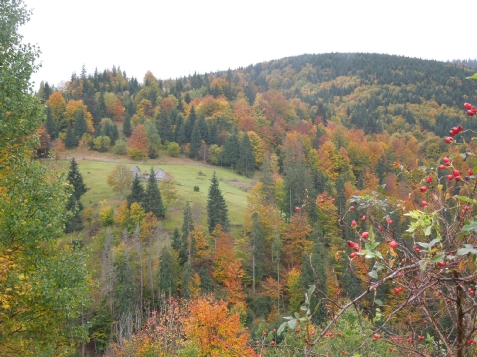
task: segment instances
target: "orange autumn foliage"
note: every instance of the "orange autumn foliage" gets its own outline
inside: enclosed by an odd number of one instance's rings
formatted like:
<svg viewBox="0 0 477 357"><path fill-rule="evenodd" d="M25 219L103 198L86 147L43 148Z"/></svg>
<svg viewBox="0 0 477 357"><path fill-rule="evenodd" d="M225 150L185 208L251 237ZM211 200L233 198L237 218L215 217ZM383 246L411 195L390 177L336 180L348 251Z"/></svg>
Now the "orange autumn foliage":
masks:
<svg viewBox="0 0 477 357"><path fill-rule="evenodd" d="M220 356L257 356L253 349L247 345L249 338L249 334L241 327L239 313L231 314L226 301L215 301L210 297L202 297L190 303L190 316L185 320L184 329L189 341L199 347L199 356L217 357Z"/></svg>

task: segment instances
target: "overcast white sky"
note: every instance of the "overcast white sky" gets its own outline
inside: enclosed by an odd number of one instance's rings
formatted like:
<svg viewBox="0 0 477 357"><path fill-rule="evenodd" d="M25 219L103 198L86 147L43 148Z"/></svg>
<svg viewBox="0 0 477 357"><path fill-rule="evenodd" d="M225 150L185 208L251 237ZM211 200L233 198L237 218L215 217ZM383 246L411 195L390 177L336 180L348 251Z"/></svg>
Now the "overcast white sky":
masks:
<svg viewBox="0 0 477 357"><path fill-rule="evenodd" d="M297 0L284 2L263 0L219 1L135 0L131 1L95 0L70 1L66 0L24 0L28 7L34 10L31 21L19 30L24 36L24 42L40 45L42 67L33 79L38 83L43 80L55 85L70 78L73 72L80 73L83 63L90 74L97 67L100 72L114 65L140 81L149 69L157 78L166 79L190 74L232 69L274 59L308 53L349 52L366 52L394 54L420 58L443 60L477 58L476 29L476 1L372 0Z"/></svg>

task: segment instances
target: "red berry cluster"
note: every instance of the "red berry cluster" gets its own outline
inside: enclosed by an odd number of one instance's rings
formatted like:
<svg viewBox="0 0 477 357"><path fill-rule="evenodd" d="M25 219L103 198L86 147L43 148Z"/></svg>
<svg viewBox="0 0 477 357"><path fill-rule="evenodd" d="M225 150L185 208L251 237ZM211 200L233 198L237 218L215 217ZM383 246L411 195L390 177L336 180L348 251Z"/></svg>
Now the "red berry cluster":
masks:
<svg viewBox="0 0 477 357"><path fill-rule="evenodd" d="M402 287L399 287L394 289L395 294L399 294L403 289Z"/></svg>
<svg viewBox="0 0 477 357"><path fill-rule="evenodd" d="M470 286L467 290L470 295L475 295L475 292Z"/></svg>
<svg viewBox="0 0 477 357"><path fill-rule="evenodd" d="M378 340L379 339L380 339L384 337L380 334L377 334L377 333L373 335L373 340L374 342Z"/></svg>
<svg viewBox="0 0 477 357"><path fill-rule="evenodd" d="M464 103L464 108L467 109L467 114L470 116L474 116L477 112L477 108L469 103Z"/></svg>
<svg viewBox="0 0 477 357"><path fill-rule="evenodd" d="M473 340L474 339L469 339L467 342L468 345L476 345L477 343L477 341Z"/></svg>

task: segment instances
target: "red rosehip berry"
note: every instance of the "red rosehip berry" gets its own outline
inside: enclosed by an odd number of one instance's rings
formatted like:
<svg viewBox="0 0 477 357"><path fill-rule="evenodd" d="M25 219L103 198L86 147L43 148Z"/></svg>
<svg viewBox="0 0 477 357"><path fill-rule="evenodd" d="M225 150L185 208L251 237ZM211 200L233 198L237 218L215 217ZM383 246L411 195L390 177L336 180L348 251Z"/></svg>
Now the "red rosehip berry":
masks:
<svg viewBox="0 0 477 357"><path fill-rule="evenodd" d="M364 214L362 217L363 222L365 219L366 221L366 216Z"/></svg>
<svg viewBox="0 0 477 357"><path fill-rule="evenodd" d="M453 170L453 175L456 176L460 176L460 172L457 170Z"/></svg>
<svg viewBox="0 0 477 357"><path fill-rule="evenodd" d="M381 231L381 232L385 230L382 226L378 226L378 230Z"/></svg>
<svg viewBox="0 0 477 357"><path fill-rule="evenodd" d="M444 165L440 165L439 168L440 169L442 170L446 168L445 167Z"/></svg>
<svg viewBox="0 0 477 357"><path fill-rule="evenodd" d="M410 343L412 342L412 338L411 337L407 339L407 342Z"/></svg>
<svg viewBox="0 0 477 357"><path fill-rule="evenodd" d="M450 160L446 157L444 157L443 160L443 162L448 163Z"/></svg>
<svg viewBox="0 0 477 357"><path fill-rule="evenodd" d="M275 345L275 341L271 341L271 345Z"/></svg>
<svg viewBox="0 0 477 357"><path fill-rule="evenodd" d="M421 203L422 207L428 207L428 202L426 201L422 201Z"/></svg>
<svg viewBox="0 0 477 357"><path fill-rule="evenodd" d="M394 241L392 241L389 243L390 247L394 249L398 246L397 242L393 240Z"/></svg>
<svg viewBox="0 0 477 357"><path fill-rule="evenodd" d="M413 249L418 253L420 252L420 248L419 247L415 245L414 247L413 245Z"/></svg>
<svg viewBox="0 0 477 357"><path fill-rule="evenodd" d="M354 219L351 223L351 225L353 228L357 226L357 223Z"/></svg>
<svg viewBox="0 0 477 357"><path fill-rule="evenodd" d="M366 231L362 233L362 237L363 239L367 239L369 236L369 232Z"/></svg>
<svg viewBox="0 0 477 357"><path fill-rule="evenodd" d="M355 210L355 207L354 206L350 206L350 210L353 211Z"/></svg>
<svg viewBox="0 0 477 357"><path fill-rule="evenodd" d="M463 129L462 125L459 125L457 128L457 132L460 133Z"/></svg>
<svg viewBox="0 0 477 357"><path fill-rule="evenodd" d="M425 186L421 186L420 189L421 192L426 192L427 191L427 187Z"/></svg>
<svg viewBox="0 0 477 357"><path fill-rule="evenodd" d="M298 207L295 207L295 211L298 212L300 211L300 207L296 206Z"/></svg>
<svg viewBox="0 0 477 357"><path fill-rule="evenodd" d="M320 199L320 203L324 203L325 202L324 199Z"/></svg>
<svg viewBox="0 0 477 357"><path fill-rule="evenodd" d="M388 224L393 224L393 221L389 218L387 218L386 221Z"/></svg>
<svg viewBox="0 0 477 357"><path fill-rule="evenodd" d="M445 267L446 266L446 262L444 261L440 262L437 262L437 265L440 267Z"/></svg>
<svg viewBox="0 0 477 357"><path fill-rule="evenodd" d="M468 110L467 112L468 116L474 116L475 115L475 111L471 110Z"/></svg>
<svg viewBox="0 0 477 357"><path fill-rule="evenodd" d="M448 180L453 180L454 176L453 175L449 175L447 176Z"/></svg>
<svg viewBox="0 0 477 357"><path fill-rule="evenodd" d="M352 259L357 256L356 252L352 252L350 255L351 260Z"/></svg>
<svg viewBox="0 0 477 357"><path fill-rule="evenodd" d="M472 169L468 169L468 174L472 176L473 174L473 170Z"/></svg>
<svg viewBox="0 0 477 357"><path fill-rule="evenodd" d="M353 241L348 241L347 244L350 248L353 248L355 244Z"/></svg>
<svg viewBox="0 0 477 357"><path fill-rule="evenodd" d="M472 105L469 103L464 103L464 108L469 110L472 109Z"/></svg>
<svg viewBox="0 0 477 357"><path fill-rule="evenodd" d="M340 333L337 334L338 337L342 337L342 334Z"/></svg>
<svg viewBox="0 0 477 357"><path fill-rule="evenodd" d="M427 183L432 183L433 181L432 177L430 176L429 175L426 179Z"/></svg>
<svg viewBox="0 0 477 357"><path fill-rule="evenodd" d="M461 181L461 176L455 176L456 181Z"/></svg>
<svg viewBox="0 0 477 357"><path fill-rule="evenodd" d="M356 243L355 242L353 249L358 252L360 251L360 245Z"/></svg>
<svg viewBox="0 0 477 357"><path fill-rule="evenodd" d="M445 140L446 143L451 143L454 139L451 137L446 137ZM453 135L452 133L451 135Z"/></svg>

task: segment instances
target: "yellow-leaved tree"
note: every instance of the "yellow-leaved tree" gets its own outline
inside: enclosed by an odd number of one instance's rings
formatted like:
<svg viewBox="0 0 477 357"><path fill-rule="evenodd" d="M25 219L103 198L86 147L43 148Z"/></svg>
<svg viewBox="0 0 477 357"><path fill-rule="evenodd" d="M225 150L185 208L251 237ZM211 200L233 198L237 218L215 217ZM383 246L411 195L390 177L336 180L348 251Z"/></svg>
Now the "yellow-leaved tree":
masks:
<svg viewBox="0 0 477 357"><path fill-rule="evenodd" d="M32 148L38 146L38 129L43 123L45 118L40 103L34 98L29 84L30 76L37 68L34 63L39 53L34 47L22 44L22 38L17 32L19 27L28 21L31 13L21 0L6 0L0 2L0 104L0 325L0 356L64 356L72 353L76 344L87 339L87 325L75 322L88 302L90 280L83 263L83 252L59 241L63 235L65 221L71 215L64 210L70 191L64 178L31 158Z"/></svg>

